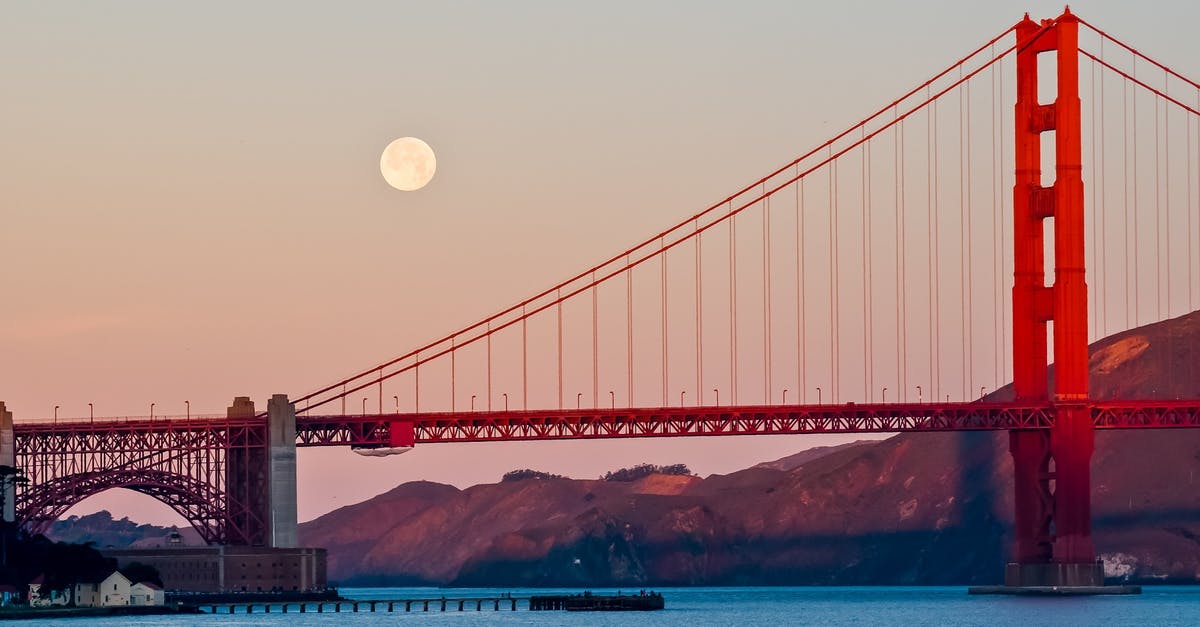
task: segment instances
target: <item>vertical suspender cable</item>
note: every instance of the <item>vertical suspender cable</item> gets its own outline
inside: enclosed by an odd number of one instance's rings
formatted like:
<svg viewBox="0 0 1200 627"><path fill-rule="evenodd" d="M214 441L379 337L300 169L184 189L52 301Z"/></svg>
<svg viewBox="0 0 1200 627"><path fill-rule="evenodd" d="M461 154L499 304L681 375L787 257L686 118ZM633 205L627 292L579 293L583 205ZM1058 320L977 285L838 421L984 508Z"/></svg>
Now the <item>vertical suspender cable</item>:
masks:
<svg viewBox="0 0 1200 627"><path fill-rule="evenodd" d="M969 398L974 393L973 310L973 257L967 256L966 249L971 241L972 233L971 206L972 202L971 185L971 103L970 84L969 80L960 89L965 101L965 115L960 109L960 119L965 119L965 126L962 132L964 144L964 176L962 182L964 202L960 210L964 216L962 220L963 238L960 244L960 253L965 275L963 282L963 297L965 302L964 327L965 342L964 357L967 366L964 372L964 381L966 385L964 399Z"/></svg>
<svg viewBox="0 0 1200 627"><path fill-rule="evenodd" d="M906 386L903 381L905 364L903 356L904 328L902 300L902 264L903 254L901 248L901 243L904 226L902 215L902 181L901 160L904 123L900 122L894 136L893 163L894 185L894 241L895 262L894 266L895 276L896 334L896 377L899 382L900 400L905 400ZM893 108L893 120L898 117L898 110Z"/></svg>
<svg viewBox="0 0 1200 627"><path fill-rule="evenodd" d="M634 359L633 355L634 343L633 286L632 275L633 269L630 265L630 257L627 253L626 258L627 318L627 402L629 407L636 406L633 399L634 383Z"/></svg>
<svg viewBox="0 0 1200 627"><path fill-rule="evenodd" d="M1164 254L1168 270L1171 266L1171 204L1170 200L1171 190L1171 182L1170 151L1171 147L1170 134L1170 111L1168 102L1163 99L1164 127L1163 131L1164 151L1164 204L1165 222L1164 226L1165 238L1165 245ZM1165 285L1165 308L1167 317L1171 316L1171 272L1164 277ZM1164 69L1164 88L1163 93L1167 93L1167 85L1169 78Z"/></svg>
<svg viewBox="0 0 1200 627"><path fill-rule="evenodd" d="M528 410L528 400L527 357L527 323L526 308L523 304L521 317L522 327L522 389L523 407Z"/></svg>
<svg viewBox="0 0 1200 627"><path fill-rule="evenodd" d="M730 217L730 246L729 250L730 264L730 304L731 380L731 401L732 405L737 405L738 373L737 310L737 240L736 225L737 215Z"/></svg>
<svg viewBox="0 0 1200 627"><path fill-rule="evenodd" d="M592 357L593 399L593 408L599 407L598 392L599 388L598 381L599 360L598 351L598 298L597 287L595 279L595 270L591 274L592 289Z"/></svg>
<svg viewBox="0 0 1200 627"><path fill-rule="evenodd" d="M771 374L771 318L770 314L771 300L771 278L770 257L771 253L770 238L770 196L763 199L762 235L763 255L762 260L763 282L763 366L764 404L771 404L771 392L773 385ZM765 193L765 182L763 189Z"/></svg>
<svg viewBox="0 0 1200 627"><path fill-rule="evenodd" d="M1193 196L1192 157L1192 115L1185 115L1187 126L1186 138L1187 160L1186 174L1187 184L1187 234L1188 274L1188 311L1194 311L1193 292L1193 245L1192 233L1193 215L1192 200ZM1196 93L1200 98L1200 89Z"/></svg>
<svg viewBox="0 0 1200 627"><path fill-rule="evenodd" d="M1100 174L1095 183L1096 189L1093 193L1096 203L1102 243L1097 243L1097 249L1107 245L1107 183L1108 174L1106 154L1106 143L1107 133L1105 101L1106 97L1105 92L1106 75L1102 70L1099 75L1100 155ZM1097 336L1102 337L1108 335L1107 310L1109 297L1108 274L1108 254L1098 254L1101 278L1097 287L1100 294L1100 307L1096 313L1099 326ZM1100 57L1104 59L1104 38L1100 38Z"/></svg>
<svg viewBox="0 0 1200 627"><path fill-rule="evenodd" d="M486 328L487 377L487 407L490 412L492 409L492 340L491 323L488 322Z"/></svg>
<svg viewBox="0 0 1200 627"><path fill-rule="evenodd" d="M838 364L837 355L838 343L837 320L837 292L838 284L837 261L837 193L837 161L832 161L829 165L829 222L830 286L830 354L831 400L836 403L838 396Z"/></svg>
<svg viewBox="0 0 1200 627"><path fill-rule="evenodd" d="M1162 309L1163 284L1162 265L1162 205L1161 201L1162 189L1160 182L1162 175L1160 164L1161 149L1160 138L1160 103L1158 98L1154 97L1153 101L1154 111L1154 174L1155 180L1154 189L1155 215L1155 258L1156 320L1163 320Z"/></svg>
<svg viewBox="0 0 1200 627"><path fill-rule="evenodd" d="M941 398L940 375L940 328L940 293L939 284L940 276L939 243L940 219L938 203L939 195L939 154L937 124L938 114L938 101L933 101L932 152L933 168L931 172L933 200L931 204L933 232L931 247L933 259L930 271L934 273L931 288L931 306L933 314L931 331L936 349L933 354L934 370L933 388L935 392L935 398Z"/></svg>
<svg viewBox="0 0 1200 627"><path fill-rule="evenodd" d="M863 351L864 383L865 391L864 398L873 400L873 365L872 352L873 310L871 302L871 253L870 202L870 172L871 144L868 140L861 149L862 155L861 189L862 223L863 283L864 306L863 311L863 322L864 330Z"/></svg>
<svg viewBox="0 0 1200 627"><path fill-rule="evenodd" d="M630 407L634 406L634 270L629 263L629 255L625 255L625 365L625 376L628 380L625 388L626 400Z"/></svg>
<svg viewBox="0 0 1200 627"><path fill-rule="evenodd" d="M659 251L661 278L660 282L661 292L661 328L662 376L662 406L666 407L668 403L668 387L669 383L668 362L668 290L665 239L660 237L660 253Z"/></svg>
<svg viewBox="0 0 1200 627"><path fill-rule="evenodd" d="M798 398L800 403L804 403L806 398L805 371L806 362L804 353L805 345L805 304L804 291L805 287L804 244L803 185L803 180L798 180L795 185L796 189L795 208L796 215L795 220L796 230L795 239L796 261L796 308L797 312L796 347ZM796 175L799 176L799 164L796 164Z"/></svg>
<svg viewBox="0 0 1200 627"><path fill-rule="evenodd" d="M1091 261L1088 270L1095 277L1089 280L1092 305L1088 318L1093 328L1088 341L1101 337L1098 314L1100 302L1100 285L1104 282L1100 270L1100 213L1098 200L1101 195L1097 175L1097 117L1096 84L1097 69L1095 61L1091 61L1090 101L1091 107L1090 125L1091 129L1091 184L1093 188L1091 193L1092 229Z"/></svg>
<svg viewBox="0 0 1200 627"><path fill-rule="evenodd" d="M1122 235L1124 258L1123 272L1125 297L1125 327L1130 328L1133 317L1131 310L1132 301L1130 297L1131 273L1130 247L1129 235L1131 231L1130 226L1129 212L1131 203L1129 192L1130 167L1129 140L1129 82L1127 78L1123 82L1123 148L1122 152L1123 164L1123 189L1124 227Z"/></svg>
<svg viewBox="0 0 1200 627"><path fill-rule="evenodd" d="M703 293L702 266L702 234L699 230L699 220L694 223L695 233L694 237L695 243L695 282L696 316L695 324L696 332L696 398L697 405L703 405L704 388L703 383Z"/></svg>
<svg viewBox="0 0 1200 627"><path fill-rule="evenodd" d="M862 255L863 289L863 313L862 317L863 329L863 371L864 399L873 400L873 386L871 381L870 350L870 294L869 251L870 241L869 234L867 186L870 145L868 141L860 148L861 160L860 183L860 201L862 217L862 225L860 230ZM865 128L861 133L865 136Z"/></svg>
<svg viewBox="0 0 1200 627"><path fill-rule="evenodd" d="M997 382L1008 380L1008 358L1011 348L1008 341L1009 306L1004 299L1011 294L1008 288L1008 276L1005 270L1007 266L1006 256L1009 249L1006 237L1008 219L1004 219L1004 203L1008 187L1005 181L1005 174L1008 169L1005 153L1006 138L1005 115L998 115L999 127L997 135L999 147L999 161L1001 165L997 167L999 182L998 200L999 214L998 218L1000 238L999 262L997 270L997 284L1000 288L997 298L1000 311L1000 327L1001 347L1000 378ZM999 63L999 93L1000 111L1006 106L1004 65L1002 59Z"/></svg>
<svg viewBox="0 0 1200 627"><path fill-rule="evenodd" d="M959 155L958 159L959 171L958 181L959 189L959 231L958 238L960 251L958 267L960 278L960 329L961 333L960 364L962 398L967 400L970 383L967 379L969 355L969 336L967 328L967 275L965 267L970 263L966 256L965 250L967 237L966 230L966 211L967 171L966 130L964 125L965 103L965 86L958 88L958 111L959 115L958 146ZM961 64L959 70L959 77L963 76Z"/></svg>
<svg viewBox="0 0 1200 627"><path fill-rule="evenodd" d="M1000 140L997 131L997 117L999 112L997 105L997 88L998 72L994 63L990 69L991 77L991 92L990 96L991 114L991 138L992 144L990 152L992 175L991 179L992 187L991 195L992 205L992 234L1000 234L999 223L999 196L1002 187L999 183L1001 163L997 155ZM1003 308L1002 291L998 258L999 246L996 235L990 238L992 242L992 259L993 305L991 309L994 342L993 351L993 389L999 389L1003 374L1001 332L999 320L1001 315L998 311ZM995 57L994 44L991 49L992 56Z"/></svg>
<svg viewBox="0 0 1200 627"><path fill-rule="evenodd" d="M1132 222L1133 250L1133 279L1134 283L1133 304L1134 326L1140 326L1140 291L1138 283L1140 276L1139 268L1140 262L1138 251L1138 224L1140 216L1138 209L1139 200L1138 189L1138 132L1137 99L1138 93L1136 87L1131 90L1132 100L1132 113L1133 175L1132 179L1133 189L1132 203L1134 216ZM1132 75L1136 80L1136 56L1133 62L1133 70Z"/></svg>
<svg viewBox="0 0 1200 627"><path fill-rule="evenodd" d="M907 237L906 196L905 182L906 174L905 161L906 163L905 136L907 119L900 122L897 133L899 138L899 149L897 157L898 205L897 233L898 239L897 253L899 270L897 283L899 313L897 323L897 334L899 345L899 380L901 401L906 401L908 392L907 367L907 291L906 287L907 275L907 257L905 247Z"/></svg>
<svg viewBox="0 0 1200 627"><path fill-rule="evenodd" d="M933 111L936 106L936 102L931 106L926 106L926 129L927 183L926 207L927 219L927 269L929 276L929 282L927 319L929 323L928 335L929 343L929 382L932 397L937 398L937 388L933 386L935 379L935 346L936 338L934 318L935 307L934 296L934 286L936 282L936 274L934 262L935 239L934 184L933 148L934 124ZM926 97L930 96L927 88Z"/></svg>
<svg viewBox="0 0 1200 627"><path fill-rule="evenodd" d="M558 408L563 410L563 320L561 288L556 289L557 311L557 368L558 378L557 382L558 388Z"/></svg>

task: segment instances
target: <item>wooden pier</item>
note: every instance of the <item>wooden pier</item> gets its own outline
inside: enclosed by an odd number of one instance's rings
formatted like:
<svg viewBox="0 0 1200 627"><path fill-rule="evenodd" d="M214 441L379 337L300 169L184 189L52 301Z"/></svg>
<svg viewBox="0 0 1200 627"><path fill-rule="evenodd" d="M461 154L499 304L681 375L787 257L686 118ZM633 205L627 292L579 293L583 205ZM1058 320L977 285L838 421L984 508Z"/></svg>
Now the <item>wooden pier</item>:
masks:
<svg viewBox="0 0 1200 627"><path fill-rule="evenodd" d="M306 601L272 602L267 601L205 604L199 607L205 613L219 614L288 613L394 612L465 611L502 610L517 611L519 601L528 599L519 597L499 596L495 597L450 597L399 599Z"/></svg>
<svg viewBox="0 0 1200 627"><path fill-rule="evenodd" d="M479 611L517 611L521 601L528 610L538 611L553 610L578 611L631 611L664 609L663 595L654 592L635 595L594 595L589 592L572 595L539 595L527 597L517 597L508 595L479 597L439 597L400 599L360 599L285 601L270 601L264 600L199 604L201 612L213 614L296 613L351 613Z"/></svg>

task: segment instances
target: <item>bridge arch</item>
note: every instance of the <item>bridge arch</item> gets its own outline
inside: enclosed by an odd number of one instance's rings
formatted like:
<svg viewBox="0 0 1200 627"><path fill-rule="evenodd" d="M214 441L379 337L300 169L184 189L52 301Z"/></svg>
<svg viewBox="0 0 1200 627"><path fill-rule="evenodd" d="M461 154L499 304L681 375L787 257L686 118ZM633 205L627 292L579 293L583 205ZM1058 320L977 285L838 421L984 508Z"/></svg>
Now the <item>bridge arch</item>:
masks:
<svg viewBox="0 0 1200 627"><path fill-rule="evenodd" d="M21 496L16 514L17 523L32 533L43 533L69 509L87 498L114 488L126 488L149 496L163 503L182 516L199 534L204 541L210 544L224 542L227 533L226 526L228 518L224 505L227 501L224 492L207 482L185 475L157 469L128 469L100 472L86 472L62 476L44 484L30 486Z"/></svg>

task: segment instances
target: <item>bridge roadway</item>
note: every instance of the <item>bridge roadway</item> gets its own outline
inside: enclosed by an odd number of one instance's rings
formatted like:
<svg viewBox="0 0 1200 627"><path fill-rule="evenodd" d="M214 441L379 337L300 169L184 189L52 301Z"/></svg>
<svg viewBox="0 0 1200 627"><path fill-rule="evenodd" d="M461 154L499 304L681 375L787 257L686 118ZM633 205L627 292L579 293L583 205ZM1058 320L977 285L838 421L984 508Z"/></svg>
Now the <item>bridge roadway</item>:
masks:
<svg viewBox="0 0 1200 627"><path fill-rule="evenodd" d="M1018 432L1051 429L1059 411L1080 406L1002 402L721 406L584 410L558 410L317 416L299 415L282 394L270 398L268 416L256 415L248 398L236 398L228 417L210 416L33 421L15 421L0 403L0 462L20 468L29 481L18 492L11 483L4 488L4 516L39 534L83 498L114 488L130 488L164 502L191 523L207 543L287 548L296 546L296 447L347 446L369 455L385 455L430 443L660 437L1014 430ZM1096 402L1085 404L1097 429L1200 427L1200 399L1172 401Z"/></svg>
<svg viewBox="0 0 1200 627"><path fill-rule="evenodd" d="M1054 425L1056 405L1006 402L972 402L964 403L919 403L713 406L624 409L534 410L296 416L296 445L300 447L329 446L381 447L432 443L653 437L917 432L1046 429ZM14 433L20 451L22 439L56 439L64 445L49 450L73 450L63 439L129 435L171 434L234 429L252 429L265 423L263 417L136 418L15 422ZM1087 403L1097 429L1200 427L1200 399L1164 401L1095 401Z"/></svg>

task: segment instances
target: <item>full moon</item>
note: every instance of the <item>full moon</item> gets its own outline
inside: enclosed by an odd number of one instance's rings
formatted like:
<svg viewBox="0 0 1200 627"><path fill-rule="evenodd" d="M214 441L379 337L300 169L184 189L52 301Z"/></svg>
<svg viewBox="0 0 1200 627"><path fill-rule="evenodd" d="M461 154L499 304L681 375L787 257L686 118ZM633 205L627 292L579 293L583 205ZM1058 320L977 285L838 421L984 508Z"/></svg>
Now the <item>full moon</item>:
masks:
<svg viewBox="0 0 1200 627"><path fill-rule="evenodd" d="M436 171L436 159L433 151L427 143L415 137L402 137L391 142L382 153L380 161L380 170L387 183L397 189L404 191L415 191L429 183Z"/></svg>

